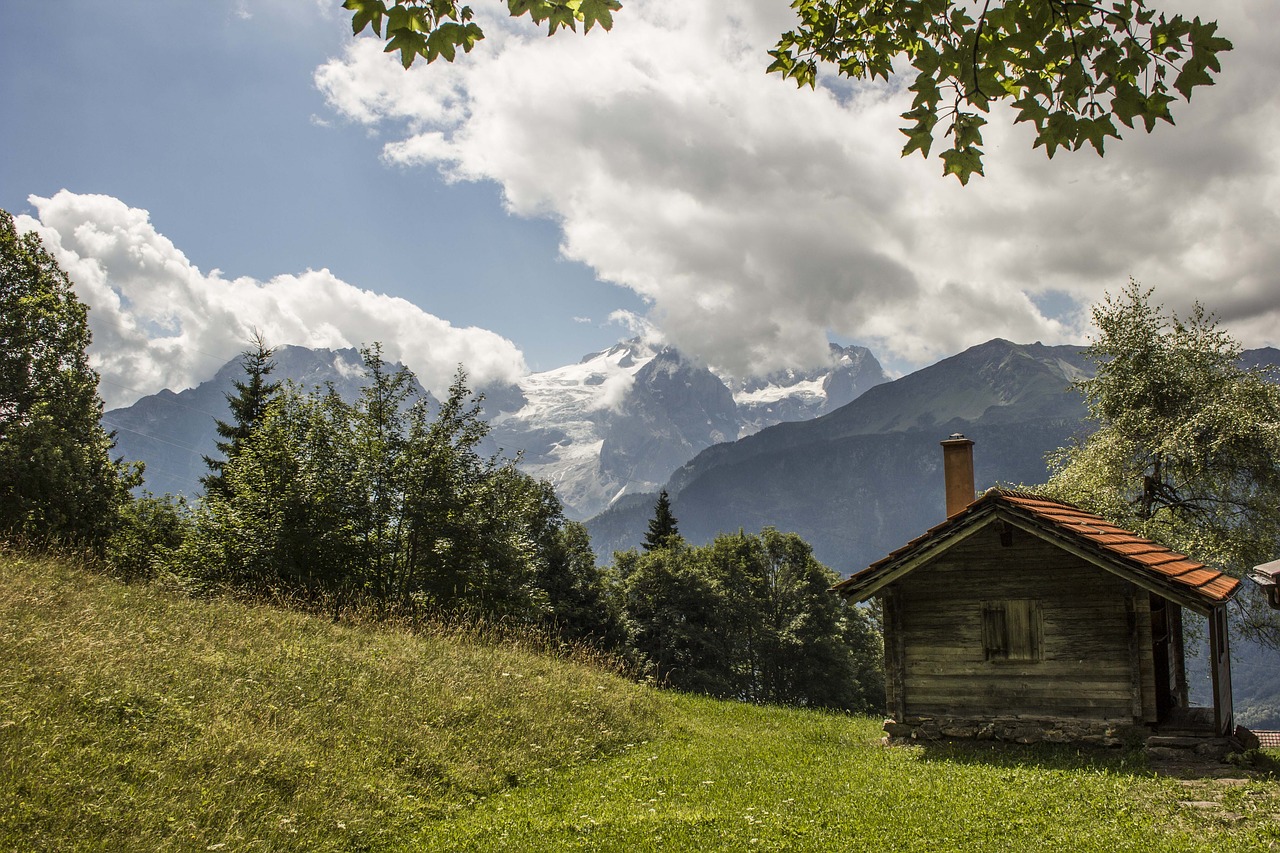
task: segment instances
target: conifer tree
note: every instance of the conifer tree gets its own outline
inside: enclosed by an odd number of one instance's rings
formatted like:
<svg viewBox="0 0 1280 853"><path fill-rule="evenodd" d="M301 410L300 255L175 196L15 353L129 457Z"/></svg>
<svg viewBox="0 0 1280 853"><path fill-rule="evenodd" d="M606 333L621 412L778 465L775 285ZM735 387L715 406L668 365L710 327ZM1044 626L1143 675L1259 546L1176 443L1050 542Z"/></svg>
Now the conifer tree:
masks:
<svg viewBox="0 0 1280 853"><path fill-rule="evenodd" d="M253 348L242 352L241 365L245 373L245 379L234 381L235 394L227 394L226 398L232 414L232 423L216 420L216 432L223 439L215 444L223 458L218 460L205 455L204 461L211 473L200 479L206 494L225 495L227 488L225 473L226 464L239 452L242 445L262 422L270 399L279 391L280 382L268 382L267 378L276 366L272 360L273 350L267 347L260 335L255 334L252 344Z"/></svg>
<svg viewBox="0 0 1280 853"><path fill-rule="evenodd" d="M677 520L673 514L667 489L662 489L654 506L654 515L649 522L648 529L644 538L643 547L647 553L661 548L669 547L671 539L679 537Z"/></svg>

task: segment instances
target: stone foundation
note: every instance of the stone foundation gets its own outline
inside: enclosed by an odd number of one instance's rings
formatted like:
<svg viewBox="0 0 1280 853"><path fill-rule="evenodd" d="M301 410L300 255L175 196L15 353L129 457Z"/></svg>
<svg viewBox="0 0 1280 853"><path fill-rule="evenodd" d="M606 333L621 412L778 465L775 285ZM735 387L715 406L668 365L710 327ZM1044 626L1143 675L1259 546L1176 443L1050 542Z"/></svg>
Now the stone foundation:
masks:
<svg viewBox="0 0 1280 853"><path fill-rule="evenodd" d="M1105 747L1144 744L1149 757L1156 761L1222 761L1229 754L1253 747L1259 742L1257 736L1238 726L1233 737L1223 738L1206 733L1171 735L1154 734L1149 727L1125 721L1101 721L1077 719L1008 717L979 719L926 716L909 716L900 721L886 718L883 728L887 735L886 742L893 744L916 743L951 739L1000 741L1019 744L1066 743Z"/></svg>
<svg viewBox="0 0 1280 853"><path fill-rule="evenodd" d="M924 716L909 716L900 721L886 719L883 727L891 744L950 739L990 740L1023 744L1046 743L1074 743L1094 746L1117 747L1150 733L1147 728L1122 721L1101 721L1077 719L1007 717L993 718L959 718Z"/></svg>

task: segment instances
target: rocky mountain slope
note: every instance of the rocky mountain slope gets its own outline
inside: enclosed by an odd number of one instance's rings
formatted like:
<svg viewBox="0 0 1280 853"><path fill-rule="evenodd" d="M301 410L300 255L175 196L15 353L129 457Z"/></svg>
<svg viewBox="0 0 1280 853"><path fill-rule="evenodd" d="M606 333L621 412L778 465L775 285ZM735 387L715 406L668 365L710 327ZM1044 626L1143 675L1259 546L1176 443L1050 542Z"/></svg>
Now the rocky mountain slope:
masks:
<svg viewBox="0 0 1280 853"><path fill-rule="evenodd" d="M1090 371L1078 348L1015 344L995 339L895 381L876 386L842 408L810 421L775 425L734 443L711 447L680 468L667 484L682 534L694 542L707 541L722 532L771 526L799 533L812 544L818 558L844 573L863 567L944 518L938 441L960 431L976 441L976 478L980 488L999 482L1041 482L1045 478L1044 453L1061 445L1082 428L1083 402L1070 384ZM598 553L637 545L652 503L652 496L637 496L588 522Z"/></svg>
<svg viewBox="0 0 1280 853"><path fill-rule="evenodd" d="M872 388L844 407L809 421L778 424L736 442L709 447L677 471L666 484L683 536L696 543L708 542L718 533L771 526L798 533L812 544L819 559L846 575L867 565L944 519L939 441L958 431L975 440L975 477L979 490L998 483L1035 485L1047 479L1045 455L1087 430L1083 398L1070 385L1093 370L1077 346L1019 345L997 338L904 377ZM600 558L639 544L653 506L654 494L634 494L587 522ZM1279 366L1280 350L1265 348L1245 351L1243 365Z"/></svg>
<svg viewBox="0 0 1280 853"><path fill-rule="evenodd" d="M726 381L671 348L654 348L637 339L585 357L578 364L524 377L517 385L523 403L518 409L503 411L491 419L494 440L503 448L524 450L523 470L554 483L570 514L584 518L602 511L627 494L657 490L678 467L706 448L783 421L811 418L838 407L886 379L878 361L864 348L831 346L831 364L809 372L788 371L748 382Z"/></svg>

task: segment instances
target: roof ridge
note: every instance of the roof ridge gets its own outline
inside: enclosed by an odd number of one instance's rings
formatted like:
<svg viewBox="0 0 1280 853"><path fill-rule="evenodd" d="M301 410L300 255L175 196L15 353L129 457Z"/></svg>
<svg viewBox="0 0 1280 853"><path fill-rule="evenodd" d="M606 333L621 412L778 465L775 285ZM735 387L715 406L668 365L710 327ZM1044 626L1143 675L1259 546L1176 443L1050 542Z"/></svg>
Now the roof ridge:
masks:
<svg viewBox="0 0 1280 853"><path fill-rule="evenodd" d="M994 495L1041 501L1054 504L1084 512L1088 511L1077 505L1054 497L1024 489L1005 486L993 486L985 491L983 496Z"/></svg>

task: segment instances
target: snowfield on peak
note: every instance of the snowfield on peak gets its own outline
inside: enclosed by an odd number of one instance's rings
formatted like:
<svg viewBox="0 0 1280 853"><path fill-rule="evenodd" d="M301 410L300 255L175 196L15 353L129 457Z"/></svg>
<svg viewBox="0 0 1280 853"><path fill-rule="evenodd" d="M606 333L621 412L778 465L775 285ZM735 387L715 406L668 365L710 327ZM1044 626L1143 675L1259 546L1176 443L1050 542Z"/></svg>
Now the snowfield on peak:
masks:
<svg viewBox="0 0 1280 853"><path fill-rule="evenodd" d="M635 341L616 344L611 349L584 357L579 363L524 376L516 383L524 399L524 406L513 412L503 412L491 420L493 438L502 446L524 448L521 468L530 475L553 483L571 518L584 519L602 510L627 491L627 483L617 483L602 472L601 459L607 415L623 407L639 371L657 355L653 348Z"/></svg>

